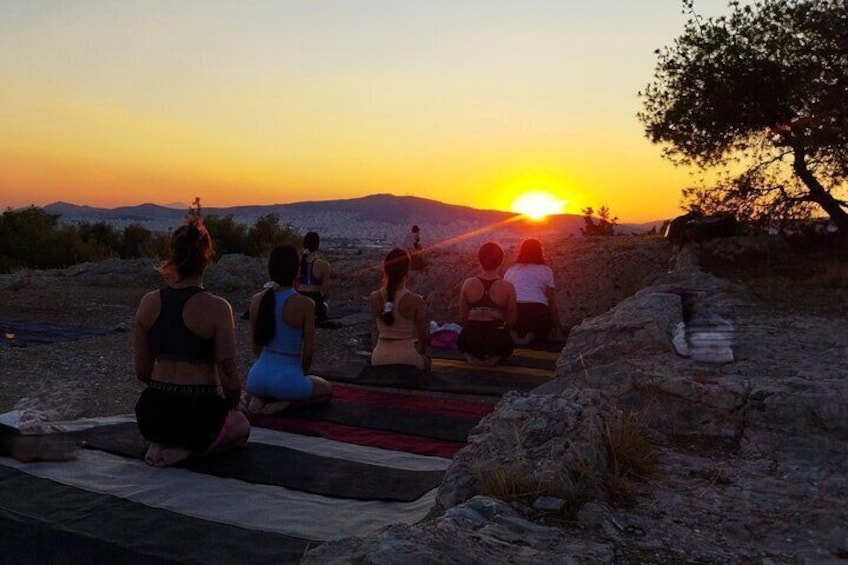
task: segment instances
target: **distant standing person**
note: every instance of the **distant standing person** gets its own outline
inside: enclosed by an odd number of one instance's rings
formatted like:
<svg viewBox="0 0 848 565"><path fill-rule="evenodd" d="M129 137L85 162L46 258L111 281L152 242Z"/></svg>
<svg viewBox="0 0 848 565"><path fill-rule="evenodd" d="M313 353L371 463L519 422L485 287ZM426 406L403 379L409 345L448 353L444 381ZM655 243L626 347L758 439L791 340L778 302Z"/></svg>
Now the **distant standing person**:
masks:
<svg viewBox="0 0 848 565"><path fill-rule="evenodd" d="M420 229L418 225L413 225L403 242L403 246L410 256L410 269L415 270L423 268L425 264L422 252L423 248L420 236Z"/></svg>
<svg viewBox="0 0 848 565"><path fill-rule="evenodd" d="M468 362L476 365L493 366L512 353L514 346L510 330L516 323L516 293L513 285L500 277L497 271L503 261L504 253L502 249L497 243L489 242L480 247L478 257L482 270L481 274L465 280L461 289L459 301L459 309L463 327L458 339L457 346Z"/></svg>
<svg viewBox="0 0 848 565"><path fill-rule="evenodd" d="M327 320L328 307L326 302L330 283L330 264L319 256L320 237L317 232L310 231L305 235L303 245L303 253L301 258L297 289L299 293L312 299L315 304L315 322L320 325Z"/></svg>
<svg viewBox="0 0 848 565"><path fill-rule="evenodd" d="M240 400L241 382L237 373L234 323L232 309L226 300L205 290L202 285L203 275L213 256L212 241L200 218L192 217L171 236L168 246L168 258L158 269L167 283L166 287L147 293L141 300L134 323L135 367L137 378L147 385L135 407L139 430L151 444L144 459L151 466L173 466L193 456L210 454L245 445L250 432L249 423L243 413L236 409Z"/></svg>
<svg viewBox="0 0 848 565"><path fill-rule="evenodd" d="M429 336L429 329L426 314L426 305L422 297L409 291L406 286L410 264L410 257L406 250L395 248L388 253L383 262L384 282L382 288L371 293L369 302L377 338L371 357L371 364L375 366L400 364L413 366L425 370L430 369L430 359L426 353Z"/></svg>
<svg viewBox="0 0 848 565"><path fill-rule="evenodd" d="M322 403L331 399L332 385L322 378L308 374L312 361L315 335L314 310L311 300L295 291L294 286L300 261L296 248L290 245L283 245L275 248L269 258L268 267L273 286L253 296L250 306L250 319L253 350L259 357L248 372L247 389L252 397L248 407L249 412L268 414L279 412L295 404Z"/></svg>
<svg viewBox="0 0 848 565"><path fill-rule="evenodd" d="M504 279L514 285L517 299L517 321L512 333L513 339L516 344L524 345L549 338L562 340L562 330L557 306L555 300L555 284L553 272L546 262L541 242L533 237L522 242L515 264L506 271Z"/></svg>

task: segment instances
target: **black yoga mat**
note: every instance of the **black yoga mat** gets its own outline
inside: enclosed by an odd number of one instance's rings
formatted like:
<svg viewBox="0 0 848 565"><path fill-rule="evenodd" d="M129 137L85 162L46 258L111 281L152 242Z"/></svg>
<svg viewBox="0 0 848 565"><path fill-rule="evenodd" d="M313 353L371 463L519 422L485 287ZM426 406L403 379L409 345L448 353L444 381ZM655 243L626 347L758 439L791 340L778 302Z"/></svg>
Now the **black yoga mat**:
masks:
<svg viewBox="0 0 848 565"><path fill-rule="evenodd" d="M341 498L412 502L440 484L444 471L414 471L374 465L318 455L284 447L251 442L243 449L197 460L183 466L188 469L200 473L226 478L233 478L253 483L280 486L300 491ZM143 459L149 443L142 438L134 422L102 426L67 434L84 443L86 447L133 458Z"/></svg>
<svg viewBox="0 0 848 565"><path fill-rule="evenodd" d="M0 560L4 563L73 563L150 564L191 563L221 565L233 563L299 563L307 549L316 546L316 542L275 533L258 531L201 519L112 496L95 493L33 476L0 464Z"/></svg>

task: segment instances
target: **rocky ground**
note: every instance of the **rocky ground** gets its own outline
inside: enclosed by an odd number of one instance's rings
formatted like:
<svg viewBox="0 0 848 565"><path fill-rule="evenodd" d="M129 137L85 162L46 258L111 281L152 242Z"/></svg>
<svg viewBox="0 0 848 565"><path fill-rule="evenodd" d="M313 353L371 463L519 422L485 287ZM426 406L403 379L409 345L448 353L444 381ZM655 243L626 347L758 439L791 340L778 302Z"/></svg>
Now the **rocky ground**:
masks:
<svg viewBox="0 0 848 565"><path fill-rule="evenodd" d="M569 238L547 243L548 256L556 274L562 319L572 330L558 365L558 379L531 394L510 394L481 425L449 471L431 516L419 525L392 527L368 538L326 544L311 553L306 560L372 563L625 562L771 563L832 562L848 558L848 270L844 244L790 245L778 239L723 239L679 253L663 240L637 237L595 239ZM151 261L110 261L51 271L0 275L0 319L57 322L117 330L108 336L34 348L0 345L0 411L36 407L46 418L61 419L131 412L140 389L133 376L129 329L139 297L159 284ZM409 286L427 297L430 318L439 323L456 320L456 296L462 279L476 270L473 253L446 247L428 253L426 267L413 273ZM367 294L379 285L380 250L328 253L334 268L332 306L365 308ZM266 278L262 260L227 255L207 274L207 287L228 297L238 315ZM355 317L350 326L319 330L316 363L357 365L369 324ZM648 440L653 465L636 473L611 472L610 430L621 425L623 414L635 417L639 433L619 442L629 446L641 438ZM238 321L239 357L244 372L252 359L245 322Z"/></svg>

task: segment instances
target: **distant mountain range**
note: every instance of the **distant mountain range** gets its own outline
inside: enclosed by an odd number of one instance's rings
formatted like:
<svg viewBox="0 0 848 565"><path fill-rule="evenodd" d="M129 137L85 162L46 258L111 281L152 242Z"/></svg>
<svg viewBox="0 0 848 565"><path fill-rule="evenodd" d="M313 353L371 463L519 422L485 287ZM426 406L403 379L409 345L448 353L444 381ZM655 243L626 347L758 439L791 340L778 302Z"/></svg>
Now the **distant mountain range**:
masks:
<svg viewBox="0 0 848 565"><path fill-rule="evenodd" d="M323 237L399 241L414 223L421 226L424 241L451 237L497 225L499 230L527 232L524 221L509 222L516 214L501 211L476 209L418 197L377 194L359 198L266 205L255 205L228 207L203 207L203 215L232 216L235 221L251 226L261 216L273 213L278 215L281 222L289 224L303 231L312 230L319 231ZM172 204L165 206L150 203L109 209L56 202L43 207L47 211L61 216L60 221L70 223L103 221L119 227L135 223L140 224L153 231L168 231L178 226L186 214L187 208L177 208ZM535 232L556 233L561 235L578 234L583 222L582 216L565 214L549 217L545 223L532 225ZM621 225L619 231L644 231L651 226Z"/></svg>

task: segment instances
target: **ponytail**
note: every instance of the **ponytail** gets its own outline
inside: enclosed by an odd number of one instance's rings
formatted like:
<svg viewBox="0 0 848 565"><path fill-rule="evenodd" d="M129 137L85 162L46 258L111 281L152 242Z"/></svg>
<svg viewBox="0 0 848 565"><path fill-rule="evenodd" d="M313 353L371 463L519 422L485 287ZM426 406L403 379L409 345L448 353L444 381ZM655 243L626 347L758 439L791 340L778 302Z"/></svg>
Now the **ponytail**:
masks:
<svg viewBox="0 0 848 565"><path fill-rule="evenodd" d="M400 287L408 273L410 262L409 254L404 250L396 248L388 253L384 261L384 271L386 283L386 299L380 318L386 325L391 325L395 322L394 311L395 307L394 300L396 292Z"/></svg>
<svg viewBox="0 0 848 565"><path fill-rule="evenodd" d="M261 346L268 345L274 337L276 321L275 310L275 291L273 287L267 289L263 294L260 301L256 323L253 334L253 340L256 345Z"/></svg>

